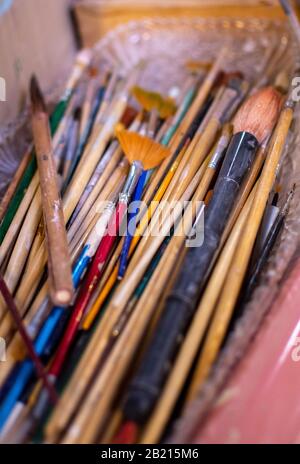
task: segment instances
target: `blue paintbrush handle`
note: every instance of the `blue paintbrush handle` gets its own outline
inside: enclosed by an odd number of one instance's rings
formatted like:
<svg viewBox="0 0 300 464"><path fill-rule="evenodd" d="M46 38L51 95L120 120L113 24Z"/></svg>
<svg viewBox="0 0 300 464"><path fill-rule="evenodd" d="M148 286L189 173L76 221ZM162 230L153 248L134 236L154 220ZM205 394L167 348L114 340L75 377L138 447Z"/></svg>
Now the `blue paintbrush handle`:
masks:
<svg viewBox="0 0 300 464"><path fill-rule="evenodd" d="M120 256L120 261L118 274L118 278L121 279L124 277L127 265L128 256L131 243L133 238L133 233L132 235L128 229L127 232ZM141 200L145 183L147 179L147 171L143 171L140 177L135 190L133 197L133 201L136 202ZM136 210L130 213L128 218L128 222L131 222L137 215L139 210L137 207Z"/></svg>
<svg viewBox="0 0 300 464"><path fill-rule="evenodd" d="M18 365L16 377L13 380L13 382L0 404L0 431L8 418L15 404L23 393L32 377L34 375L35 369L31 359L27 358ZM65 313L65 308L59 307L54 307L42 327L34 343L34 347L37 355L42 356L48 345L59 324L61 319ZM73 281L76 289L79 285L80 281L90 261L85 256L85 250L83 250L81 258L77 262L73 270ZM6 381L3 387L5 388Z"/></svg>
<svg viewBox="0 0 300 464"><path fill-rule="evenodd" d="M9 416L14 406L24 391L28 383L31 379L35 371L35 367L30 358L26 358L20 365L14 382L0 405L0 430L1 430ZM59 307L55 307L52 311L35 341L34 346L37 355L41 356L48 342L49 338L55 330L60 319L65 310L64 308Z"/></svg>

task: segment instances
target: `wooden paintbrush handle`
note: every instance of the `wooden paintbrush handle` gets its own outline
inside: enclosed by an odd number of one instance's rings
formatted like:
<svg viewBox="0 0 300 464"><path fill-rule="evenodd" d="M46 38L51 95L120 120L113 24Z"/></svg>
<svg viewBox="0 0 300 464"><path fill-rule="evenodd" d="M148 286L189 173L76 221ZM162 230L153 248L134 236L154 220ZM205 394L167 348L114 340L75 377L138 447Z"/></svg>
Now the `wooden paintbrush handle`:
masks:
<svg viewBox="0 0 300 464"><path fill-rule="evenodd" d="M42 202L47 242L49 275L51 284L50 289L51 297L54 303L61 305L70 303L73 296L73 286L71 274L71 267L64 219L59 191L55 164L53 156L51 138L48 123L48 116L44 113L40 112L35 114L32 119L32 125L33 129L42 195Z"/></svg>

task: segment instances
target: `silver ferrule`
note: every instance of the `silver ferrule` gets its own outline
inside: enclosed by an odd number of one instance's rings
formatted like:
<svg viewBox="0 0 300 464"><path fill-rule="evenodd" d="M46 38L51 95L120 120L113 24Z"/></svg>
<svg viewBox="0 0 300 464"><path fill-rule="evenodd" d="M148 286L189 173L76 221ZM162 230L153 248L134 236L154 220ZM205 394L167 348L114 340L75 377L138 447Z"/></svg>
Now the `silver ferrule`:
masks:
<svg viewBox="0 0 300 464"><path fill-rule="evenodd" d="M224 134L220 137L211 159L209 163L208 167L215 169L216 169L223 156L224 152L226 149L228 145L229 141L229 139L228 135Z"/></svg>
<svg viewBox="0 0 300 464"><path fill-rule="evenodd" d="M143 168L142 164L138 161L134 161L132 164L123 189L119 197L120 202L121 201L129 201L130 197L131 197L136 186L139 178L142 172Z"/></svg>

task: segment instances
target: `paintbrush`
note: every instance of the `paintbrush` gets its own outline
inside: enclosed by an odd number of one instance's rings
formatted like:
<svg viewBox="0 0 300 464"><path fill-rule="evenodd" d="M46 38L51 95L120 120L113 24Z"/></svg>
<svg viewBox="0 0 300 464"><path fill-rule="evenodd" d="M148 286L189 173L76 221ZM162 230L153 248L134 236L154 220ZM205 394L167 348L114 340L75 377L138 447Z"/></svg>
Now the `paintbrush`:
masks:
<svg viewBox="0 0 300 464"><path fill-rule="evenodd" d="M151 288L148 293L148 285L145 291L146 293L144 299L144 291L138 303L140 308L139 315L142 316L144 322L149 316L149 310L156 308L152 306L159 296L159 290L153 292L153 284L156 289L164 287L165 283L173 264L176 259L179 245L184 241L185 236L180 233L174 238L175 240L172 244L172 252L168 253L164 253L164 257L170 262L167 267L164 259L154 271L151 281ZM94 363L98 360L99 362L99 349L102 353L103 345L103 329L99 331L100 325L97 329L97 334L93 340L94 343L97 337L98 342L96 346L89 346L88 351L84 355L86 359L93 355L88 364L82 359L84 370L84 375L80 378L74 379L76 387L73 398L69 398L74 406L74 402L86 384L87 379L93 374L95 367ZM135 321L135 310L129 321L130 327L130 340L140 337L144 331L135 325L134 320L131 325L132 316ZM122 350L127 362L128 363L128 355L134 350L130 343L129 350L124 350L124 344ZM124 372L129 364L123 364L117 374ZM187 213L187 221L191 221L191 216ZM145 313L144 311L146 305L148 309L148 317L147 314L147 309ZM199 190L199 196L202 189L202 185ZM124 334L122 329L121 335L122 339ZM65 420L65 418L61 416L61 420ZM124 331L127 332L127 325ZM156 278L159 274L161 278ZM118 348L118 353L120 353L119 346ZM69 402L68 408L71 407ZM100 416L98 420L102 420ZM111 317L108 318L111 322ZM151 303L149 308L150 301Z"/></svg>
<svg viewBox="0 0 300 464"><path fill-rule="evenodd" d="M128 88L130 88L137 77L139 69L135 69L127 80L123 90L112 104L110 115L94 140L92 135L91 140L82 156L75 172L72 180L64 196L64 212L67 220L69 219L75 208L80 198L104 151L113 134L116 123L118 123L123 114L127 104L128 94Z"/></svg>
<svg viewBox="0 0 300 464"><path fill-rule="evenodd" d="M102 215L99 213L100 218L96 223L93 228L85 242L84 246L80 255L73 269L72 276L75 287L78 287L81 279L102 237L101 231L105 232L105 227L103 223L105 224L105 218L107 218L108 211L104 214L106 207ZM28 328L33 337L37 332L36 324L41 327L41 322L40 320L43 314L49 312L47 308L47 298L46 301L40 301L41 309L38 317L33 319ZM125 171L122 176L117 178L117 182L113 192L109 195L114 195L119 192L120 189L123 184L125 177ZM111 201L108 202L109 210L111 209ZM102 202L107 198L104 195ZM51 323L50 325L50 333L51 331ZM109 187L108 183L106 187Z"/></svg>
<svg viewBox="0 0 300 464"><path fill-rule="evenodd" d="M70 246L73 252L76 237L82 228L86 226L87 221L91 221L95 215L97 202L102 198L103 201L103 193L107 186L107 184L111 182L115 174L121 166L128 164L124 159L120 162L122 158L122 151L116 140L113 140L105 152L87 185L77 205L69 222L68 238L70 242ZM137 118L131 125L130 130L135 130L139 128L139 118Z"/></svg>
<svg viewBox="0 0 300 464"><path fill-rule="evenodd" d="M2 276L0 274L0 290L4 298L17 326L20 334L25 344L34 367L45 388L49 395L50 400L55 404L57 401L57 395L53 387L50 383L48 379L43 366L34 348L32 341L28 335L25 327L20 316L17 308L9 290ZM5 408L1 404L0 415L0 428L2 427L4 422L1 421L1 418L6 418L6 413Z"/></svg>
<svg viewBox="0 0 300 464"><path fill-rule="evenodd" d="M146 90L138 86L134 86L132 90L132 94L139 103L145 112L150 112L149 121L147 132L148 137L153 138L154 136L158 118L162 120L166 119L171 116L176 112L176 106L173 100L169 97L165 98L160 94L156 92Z"/></svg>
<svg viewBox="0 0 300 464"><path fill-rule="evenodd" d="M173 358L178 348L179 341L186 329L192 317L198 299L206 279L207 270L216 250L243 179L251 167L258 145L268 138L276 122L280 108L281 98L272 88L266 88L249 98L241 107L234 120L234 134L228 149L209 204L205 213L205 221L204 244L199 248L190 248L187 253L173 290L167 299L165 307L152 340L144 355L140 366L130 385L124 409L127 419L139 423L143 423L152 409L169 370L165 366L170 366Z"/></svg>
<svg viewBox="0 0 300 464"><path fill-rule="evenodd" d="M95 199L95 195L100 193L99 187L103 184L103 178L102 176L106 167L110 164L113 157L118 161L121 157L121 152L117 140L114 139L109 145L97 165L94 172L86 186L68 223L68 237L72 238L74 234L74 229L77 229L78 225L73 225L76 220L77 224L78 224L80 216L82 216L82 212L86 211L89 204L92 205L92 203ZM130 121L129 131L138 131L141 123L140 115L135 115L134 121ZM128 123L124 119L124 114L121 120L121 124L123 127L123 122Z"/></svg>
<svg viewBox="0 0 300 464"><path fill-rule="evenodd" d="M148 440L151 443L156 443L165 427L174 406L183 387L204 335L208 324L211 317L232 259L252 204L255 192L254 188L247 200L242 210L222 251L201 299L196 311L191 325L185 337L168 379L164 387L152 414L145 428L142 432L141 442L144 443Z"/></svg>
<svg viewBox="0 0 300 464"><path fill-rule="evenodd" d="M98 342L97 346L91 352L95 357L95 359L99 358L99 349L102 353L101 359L106 358L106 351L109 345L106 345L104 352L102 351L105 345L105 340L107 335L110 336L110 333L121 330L121 337L123 332L123 326L124 322L126 321L126 317L124 313L121 316L120 311L124 308L127 314L127 307L126 302L130 295L129 291L124 300L120 293L118 300L121 301L121 305L115 301L111 307L107 308L107 311L104 316L101 326L104 325L102 330L98 335ZM204 193L203 189L206 189L207 182L205 180L203 184L202 181L197 190L196 198L201 198ZM181 232L178 236L174 237L176 245L174 248L174 254L172 254L173 258L176 256L176 253L178 242L182 243L185 237ZM86 375L90 375L92 371L92 363L86 366L84 377L84 379ZM163 267L163 273L166 277L170 271L170 267ZM144 291L144 286L145 282L141 281L141 286L138 286L137 291ZM150 255L143 257L144 261L148 262L150 256L151 261L152 252ZM185 199L189 198L193 190L187 189L190 191L185 195ZM77 389L76 394L80 394L80 391L82 387L82 382L80 382L80 388ZM187 220L190 221L190 216L191 215L187 214ZM161 237L158 237L159 244L161 240ZM193 188L195 189L197 185L197 181ZM156 276L156 283L158 286L157 278ZM152 295L150 300L153 301ZM89 372L89 374L87 373L86 368ZM121 318L118 318L120 314ZM182 200L184 203L184 198ZM162 240L164 238L162 235ZM146 281L148 284L148 279ZM125 321L124 320L124 315L125 317ZM154 272L156 273L156 269ZM99 325L98 331L100 327Z"/></svg>
<svg viewBox="0 0 300 464"><path fill-rule="evenodd" d="M57 325L59 321L64 313L63 308L58 307L53 309L48 319L42 328L39 334L35 343L39 352L39 353L43 353L48 343L50 338L53 338L53 334L57 329ZM23 366L19 375L18 382L18 388L13 389L8 399L7 398L8 404L12 405L14 396L18 395L20 391L24 388L32 374L32 367L25 362ZM80 277L80 276L79 267L83 271L84 270L79 262L78 266L74 271L74 277ZM45 400L45 396L42 400L42 404ZM15 400L17 397L15 396Z"/></svg>
<svg viewBox="0 0 300 464"><path fill-rule="evenodd" d="M163 98L159 93L146 91L139 87L135 86L133 89L133 94L145 111L150 111L150 118L147 130L147 137L154 138L158 115L161 120L168 118L174 114L176 110L176 107L172 99L168 98ZM127 230L120 256L120 261L118 275L118 279L121 280L124 276L126 269L129 252L133 237L134 221L138 216L139 209L137 205L135 211L131 212L128 221L130 225ZM141 201L145 184L147 180L147 172L143 170L134 193L133 202L136 205Z"/></svg>
<svg viewBox="0 0 300 464"><path fill-rule="evenodd" d="M123 162L119 165L121 166L116 169L111 177L109 182L107 182L105 187L103 190L102 195L99 199L98 204L96 201L94 205L96 211L100 211L100 207L102 206L103 202L107 200L107 195L111 189L120 188L125 178L126 172L124 169ZM1 325L1 330L8 336L9 331L11 332L13 328L11 322L11 320L8 313ZM90 239L86 238L83 243L81 238L78 243L79 251L81 247L85 244L85 250L88 255L91 256L92 248L90 248L91 243ZM75 279L76 272L78 275L78 271L74 267L73 272L73 279ZM36 330L31 329L31 333L36 334ZM44 307L47 312L47 307L43 302L42 306ZM86 262L85 257L82 261ZM94 228L98 225L95 223ZM114 178L116 179L112 184ZM41 313L43 315L43 308ZM5 367L9 365L6 363ZM87 247L88 242L90 245ZM96 214L99 216L99 213ZM79 244L82 243L82 245Z"/></svg>
<svg viewBox="0 0 300 464"><path fill-rule="evenodd" d="M255 240L264 212L267 201L275 180L277 168L293 117L293 111L294 103L291 98L285 104L280 116L270 144L270 148L260 177L254 201L245 226L243 235L237 248L223 287L215 313L196 367L191 387L194 396L205 380L217 355L224 337L243 282L250 259Z"/></svg>
<svg viewBox="0 0 300 464"><path fill-rule="evenodd" d="M182 160L181 166L177 170L167 192L165 194L163 198L164 202L176 201L187 187L191 179L204 160L205 156L207 156L222 122L226 120L227 110L237 97L239 86L239 80L236 84L235 80L223 94L213 114L202 133L196 134L192 143L188 148ZM147 247L150 239L151 240L151 234L143 237L139 246L139 254L134 256L133 263L138 263L139 257ZM151 228L155 227L160 215L155 212L151 220Z"/></svg>
<svg viewBox="0 0 300 464"><path fill-rule="evenodd" d="M105 91L105 87L103 84L98 90L95 98L93 104L88 120L84 128L82 133L80 133L80 137L78 145L76 151L75 155L73 158L65 179L63 190L64 192L67 187L74 173L82 155L87 144L93 128L95 121L97 113L101 105L104 95Z"/></svg>
<svg viewBox="0 0 300 464"><path fill-rule="evenodd" d="M175 133L183 119L188 111L195 96L196 92L196 85L194 84L187 90L181 103L178 107L176 112L172 119L170 124L160 141L162 145L167 146L170 142Z"/></svg>
<svg viewBox="0 0 300 464"><path fill-rule="evenodd" d="M6 254L9 249L11 240L13 239L14 235L11 235L11 228L14 234L18 231L19 226L22 226L16 241L6 269L5 276L6 281L11 291L14 291L16 285L23 271L24 265L27 260L27 267L34 257L35 253L41 244L43 239L43 233L39 233L35 236L38 225L38 232L42 226L40 221L41 215L41 205L40 192L38 188L39 179L37 172L32 180L28 189L24 197L21 205L17 212L9 230L1 246L0 258L0 262L5 258ZM3 304L0 304L0 314L2 315L4 309ZM29 250L33 241L28 261L27 259ZM20 306L23 310L23 305ZM25 214L25 219L23 219Z"/></svg>
<svg viewBox="0 0 300 464"><path fill-rule="evenodd" d="M167 237L152 262L146 274L140 284L137 288L125 312L116 323L112 331L112 337L107 346L106 352L108 353L123 329L135 305L143 293L156 268L166 249L171 237ZM22 425L18 433L18 437L22 436L22 442L28 440L29 436L33 433L39 422L47 410L48 402L48 392L44 389L30 411L28 411L27 416ZM73 370L74 366L84 349L88 341L89 334L85 329L78 334L77 340L74 346L70 357L64 370L67 372L67 378L70 374L70 370ZM56 381L52 376L51 381L52 382ZM62 379L62 384L64 381L64 376Z"/></svg>
<svg viewBox="0 0 300 464"><path fill-rule="evenodd" d="M75 258L81 250L79 245L84 241L84 237L89 229L92 230L93 226L91 225L99 218L99 214L102 210L103 204L107 199L109 195L108 195L115 187L119 183L119 179L124 180L128 173L129 165L126 159L123 158L117 165L103 188L90 209L86 215L80 226L76 231L76 233L74 237L70 243L70 248L72 257Z"/></svg>
<svg viewBox="0 0 300 464"><path fill-rule="evenodd" d="M119 267L116 263L119 257L120 252L122 248L122 243L120 243L120 247L116 251L115 256L112 257L103 277L105 282L100 292L91 309L86 316L83 325L85 330L88 330L91 326L98 313L117 280ZM186 149L183 149L181 154L179 154L175 162L173 163L164 180L154 197L153 202L159 202L167 189L182 159ZM129 257L132 255L139 241L134 239L140 238L151 217L151 210L149 207L147 211L140 222L129 251Z"/></svg>
<svg viewBox="0 0 300 464"><path fill-rule="evenodd" d="M35 236L42 214L36 214L36 211L40 208L41 202L41 197L40 192L38 189L32 201L19 233L18 238L10 256L4 275L7 286L12 293L15 291L17 284L21 275L28 255L28 244L31 244ZM4 306L0 305L0 320L2 323L2 317L4 313ZM0 328L2 336L8 336L3 329L1 322ZM10 314L7 318L11 319Z"/></svg>
<svg viewBox="0 0 300 464"><path fill-rule="evenodd" d="M64 116L52 140L53 151L55 159L59 161L62 165L62 161L65 155L68 138L70 130L74 120L74 113L77 108L81 108L85 90L85 84L80 82L72 94L72 96L64 114ZM59 163L58 166L59 169Z"/></svg>
<svg viewBox="0 0 300 464"><path fill-rule="evenodd" d="M193 185L198 186L196 196L197 194L197 201L202 201L207 190L213 178L217 168L220 163L225 150L228 145L230 137L230 128L228 124L224 129L220 137L213 148L209 156L209 161L203 163L203 165L190 183L184 195L188 199L187 193L191 188L191 193L194 189ZM142 290L145 286L149 279L147 270L146 277L143 278L135 293L140 296ZM128 281L123 290L127 292L130 286ZM120 319L122 320L127 312L128 308L121 314ZM198 176L203 167L205 170L203 176ZM116 304L119 312L121 307L117 302ZM119 332L119 329L112 329L112 332ZM152 262L155 258L154 251ZM133 274L137 269L132 269ZM126 301L126 297L124 294L124 301ZM112 302L115 301L115 297L113 297ZM121 295L119 299L123 299ZM148 250L145 250L146 255ZM144 260L144 257L140 259Z"/></svg>
<svg viewBox="0 0 300 464"><path fill-rule="evenodd" d="M107 78L107 73L104 72L99 78L99 70L91 66L87 72L87 78L88 78L84 100L82 106L82 117L80 122L79 139L83 134L86 128L92 111L93 103L96 98L97 92L100 85L104 85Z"/></svg>
<svg viewBox="0 0 300 464"><path fill-rule="evenodd" d="M23 267L27 258L30 245L31 245L35 235L38 223L41 217L41 204L40 193L38 187L39 180L38 173L36 173L33 178L18 210L5 237L1 247L0 261L4 258L9 248L11 242L21 226L21 230L17 239L5 274L5 278L11 291L13 291L23 271ZM42 240L39 233L34 241L33 247L39 246ZM2 313L4 308L0 304L0 314ZM71 105L70 104L66 112L68 112ZM23 305L20 306L23 310ZM23 219L26 214L25 220ZM16 267L16 262L18 263Z"/></svg>
<svg viewBox="0 0 300 464"><path fill-rule="evenodd" d="M122 154L120 147L113 143L106 151L98 164L79 201L68 224L68 238L70 242L72 241L83 222L91 210L97 199L101 194L102 190L121 160Z"/></svg>
<svg viewBox="0 0 300 464"><path fill-rule="evenodd" d="M289 206L294 194L294 189L292 189L288 196L286 201L279 213L272 227L267 236L260 254L257 260L251 269L249 277L246 281L246 285L243 290L242 299L240 306L249 301L254 289L257 284L259 278L266 264L271 251L276 241L278 236L284 225L284 222L289 210Z"/></svg>
<svg viewBox="0 0 300 464"><path fill-rule="evenodd" d="M65 181L69 172L71 165L75 155L76 149L78 142L79 131L81 116L81 107L77 107L74 112L70 129L69 129L67 137L67 144L65 158L64 158L62 174L63 181Z"/></svg>
<svg viewBox="0 0 300 464"><path fill-rule="evenodd" d="M0 225L6 213L10 203L16 191L25 171L26 170L31 158L32 147L29 147L22 158L20 163L15 173L13 178L10 183L0 203Z"/></svg>
<svg viewBox="0 0 300 464"><path fill-rule="evenodd" d="M68 305L72 301L73 295L73 288L71 272L71 266L65 224L59 191L55 163L53 157L48 118L42 95L35 77L31 79L30 89L32 108L32 126L38 166L45 228L47 241L48 261L48 268L50 283L50 293L52 300L55 304Z"/></svg>
<svg viewBox="0 0 300 464"><path fill-rule="evenodd" d="M86 245L73 270L73 280L75 288L78 287L83 276L93 255L96 251L97 245L105 234L108 223L113 213L115 202L112 200L107 203L97 224L88 238ZM43 347L42 353L44 357L49 357L51 353L57 345L57 340L54 339L54 330L57 334L58 329L57 322L53 327L51 316L45 323L41 332L43 337L39 333L36 343ZM41 419L48 406L49 400L49 395L47 389L42 389L35 402L35 405L30 417L27 419L30 426L30 430L32 430L37 420ZM47 376L53 386L57 379L57 374L55 374L51 366ZM52 312L61 312L60 320L63 316L65 311L61 308L53 308ZM20 385L24 380L28 383L28 379L20 376L18 380Z"/></svg>
<svg viewBox="0 0 300 464"><path fill-rule="evenodd" d="M147 177L147 171L143 171L139 179L133 195L132 203L133 203L135 209L130 211L128 217L128 222L127 227L126 234L121 252L120 259L119 269L118 274L118 279L121 280L124 276L126 270L129 251L130 247L133 237L136 226L136 220L138 215L139 209L138 203L141 201L142 196ZM132 208L132 204L130 207Z"/></svg>
<svg viewBox="0 0 300 464"><path fill-rule="evenodd" d="M183 136L182 140L173 155L174 160L164 174L162 181L158 180L157 183L159 186L156 191L152 200L155 204L160 201L171 183L182 161L187 147L193 138L209 106L210 102L208 102L199 110L187 131ZM105 285L94 304L92 309L89 313L84 324L86 328L90 327L99 311L103 303L113 287L117 279L118 272L118 268L117 264L114 268L112 265L111 273L106 280ZM138 240L140 237L151 218L151 210L148 208L141 220L130 248L129 255L131 255L138 244ZM171 137L172 136L163 139L164 145L168 143ZM180 114L182 118L183 118L187 109L186 107ZM143 201L147 202L147 198L143 198ZM151 181L155 183L155 178ZM190 100L191 96L186 100ZM117 260L119 256L117 256L115 261Z"/></svg>
<svg viewBox="0 0 300 464"><path fill-rule="evenodd" d="M77 172L76 181L72 182L67 191L64 200L64 214L66 221L69 219L81 195L88 180L94 169L96 164L113 132L113 128L118 121L123 112L126 105L128 88L136 78L139 70L135 69L127 79L125 87L115 102L111 110L110 118L105 123L102 129L95 140L88 149L87 157L89 160L88 164L85 159L84 166L78 165ZM27 306L31 300L36 290L43 272L46 261L46 256L42 246L35 255L34 267L28 268L21 281L16 295L18 303L25 311ZM83 159L80 161L83 163Z"/></svg>
<svg viewBox="0 0 300 464"><path fill-rule="evenodd" d="M199 125L203 119L210 104L210 101L199 110L187 131L183 136L179 145L172 156L173 162L169 163L170 165L162 179L161 185L158 181L159 186L152 200L153 204L157 204L162 199L166 192L171 191L178 183L182 170L184 170L186 163L199 141L199 156L194 160L197 164L204 158L213 140L230 103L235 98L236 92L234 89L228 89L228 94L224 96L222 103L215 113L210 122L203 132L199 132L197 139L195 136L199 130ZM85 328L89 327L92 323L102 305L112 288L117 278L118 272L118 268L116 265L100 293L98 299L96 300L92 309L88 314L84 323ZM153 208L148 209L142 217L130 247L129 254L130 257L138 243L140 238L148 224L153 213ZM186 151L185 148L190 143ZM146 202L146 198L142 199Z"/></svg>
<svg viewBox="0 0 300 464"><path fill-rule="evenodd" d="M9 376L6 382L9 386L9 390L0 406L0 428L5 424L15 405L24 392L34 373L34 364L30 358L26 358L23 362L18 364L15 369L15 373L13 373L13 383L11 384ZM47 320L47 324L43 325L37 337L34 342L34 349L37 356L41 356L44 352L49 340L48 341L49 334L54 335L58 328L63 314L67 315L64 307L54 307ZM50 329L51 326L52 332Z"/></svg>
<svg viewBox="0 0 300 464"><path fill-rule="evenodd" d="M163 159L169 155L169 151L165 148L146 137L140 135L129 131L121 131L118 135L121 145L131 165L131 167L124 187L120 195L117 207L108 225L107 233L101 241L83 285L78 296L70 321L54 360L51 369L51 375L57 376L61 370L67 353L77 331L88 302L96 285L100 277L107 259L111 251L123 219L126 212L128 203L135 187L141 172L143 169L151 169L159 164Z"/></svg>
<svg viewBox="0 0 300 464"><path fill-rule="evenodd" d="M53 113L50 118L51 133L54 134L57 130L61 122L71 96L74 89L83 72L90 62L92 54L90 50L83 49L78 53L64 92L60 100L56 106ZM0 244L1 244L21 204L24 197L31 186L31 182L36 170L36 159L33 152L32 157L26 169L15 193L11 200L9 208L0 226ZM22 211L26 211L25 206Z"/></svg>
<svg viewBox="0 0 300 464"><path fill-rule="evenodd" d="M111 73L110 77L107 83L104 95L96 117L95 124L93 131L94 132L98 131L104 123L104 117L106 113L113 98L114 93L116 90L117 84L120 77L117 69L116 69L111 72Z"/></svg>
<svg viewBox="0 0 300 464"><path fill-rule="evenodd" d="M280 0L280 3L282 7L290 22L292 29L297 40L300 44L300 27L298 18L296 13L294 9L289 0Z"/></svg>

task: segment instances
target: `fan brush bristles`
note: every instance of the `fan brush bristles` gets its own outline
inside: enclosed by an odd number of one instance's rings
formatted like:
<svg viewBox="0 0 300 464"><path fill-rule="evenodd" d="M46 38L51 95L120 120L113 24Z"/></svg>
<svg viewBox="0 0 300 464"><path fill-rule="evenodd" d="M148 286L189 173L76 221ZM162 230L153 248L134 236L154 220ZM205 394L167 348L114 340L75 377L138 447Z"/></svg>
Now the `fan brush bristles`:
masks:
<svg viewBox="0 0 300 464"><path fill-rule="evenodd" d="M159 107L161 103L161 96L159 93L155 92L148 91L138 86L134 86L132 89L132 94L134 97L142 107L143 109L147 111L151 111L151 110Z"/></svg>
<svg viewBox="0 0 300 464"><path fill-rule="evenodd" d="M254 135L260 144L268 139L273 129L278 118L278 115L282 105L282 95L272 87L265 87L257 92L246 100L236 115L233 122L234 129L234 133L243 132L248 132Z"/></svg>
<svg viewBox="0 0 300 464"><path fill-rule="evenodd" d="M117 134L118 139L123 150L125 155L131 164L134 162L139 161L142 165L144 170L149 170L154 168L158 166L161 162L170 155L170 150L149 138L145 136L140 135L136 133L125 130L120 130Z"/></svg>
<svg viewBox="0 0 300 464"><path fill-rule="evenodd" d="M161 119L166 119L175 114L176 110L176 106L172 98L170 97L168 97L164 99L163 98L162 103L159 109L159 115Z"/></svg>
<svg viewBox="0 0 300 464"><path fill-rule="evenodd" d="M160 94L156 92L148 91L140 87L136 86L132 88L132 94L144 110L147 111L157 110L159 115L161 119L165 119L173 115L176 111L176 106L172 98L168 97L165 98Z"/></svg>

